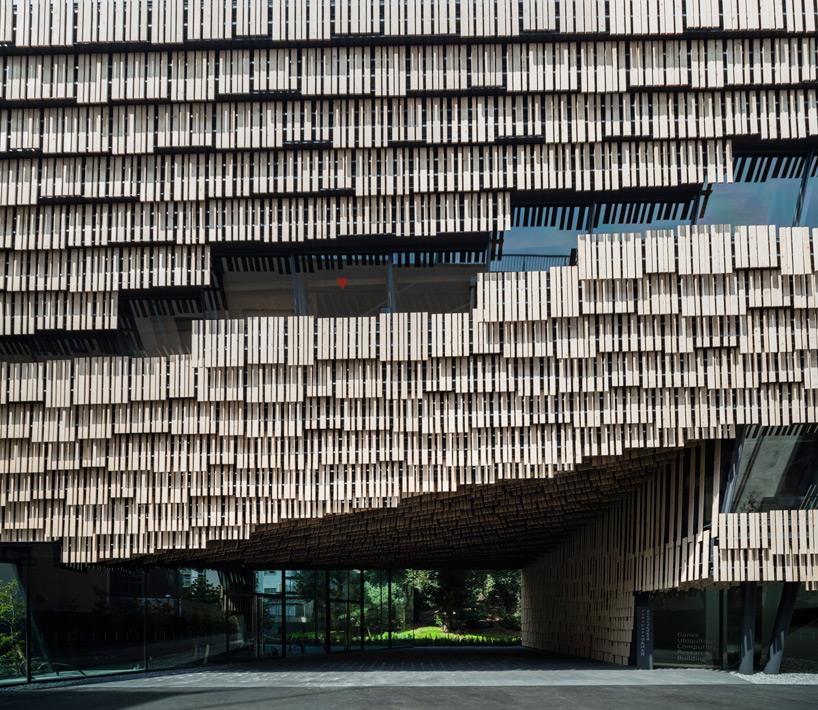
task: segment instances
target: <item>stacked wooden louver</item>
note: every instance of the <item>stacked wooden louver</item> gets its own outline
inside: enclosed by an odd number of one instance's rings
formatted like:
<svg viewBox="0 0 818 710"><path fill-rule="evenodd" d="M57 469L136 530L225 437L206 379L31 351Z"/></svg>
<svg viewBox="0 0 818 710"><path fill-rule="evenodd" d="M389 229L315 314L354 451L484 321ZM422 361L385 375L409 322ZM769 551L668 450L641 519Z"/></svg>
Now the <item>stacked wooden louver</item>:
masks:
<svg viewBox="0 0 818 710"><path fill-rule="evenodd" d="M472 313L404 313L341 319L302 317L196 321L190 353L148 358L106 357L0 363L0 541L61 541L65 562L97 563L149 555L181 562L218 542L247 550L278 525L356 511L383 511L424 495L434 503L478 485L565 478L549 507L576 526L585 507L629 490L632 495L526 573L529 643L619 661L628 656L633 592L735 581L797 579L815 587L817 523L813 510L721 515L706 486L698 442L733 437L739 424L788 427L818 422L818 259L814 229L716 226L579 239L577 264L542 272L481 275ZM121 294L208 286L213 245L308 247L352 237L434 237L508 230L514 201L529 192L672 188L733 179L735 140L807 140L818 135L816 0L760 3L704 0L370 0L354 3L203 0L0 0L0 337L115 332ZM647 468L629 459L635 451L671 452L639 491ZM589 640L582 614L604 629ZM526 504L546 494L525 488ZM557 573L563 588L543 583Z"/></svg>

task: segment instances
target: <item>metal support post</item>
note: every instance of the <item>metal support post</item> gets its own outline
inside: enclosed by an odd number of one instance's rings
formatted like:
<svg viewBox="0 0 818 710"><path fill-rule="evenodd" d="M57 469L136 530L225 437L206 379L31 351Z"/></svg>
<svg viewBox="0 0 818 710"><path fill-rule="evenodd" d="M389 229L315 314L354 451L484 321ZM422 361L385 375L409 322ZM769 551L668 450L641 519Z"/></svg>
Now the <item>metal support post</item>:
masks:
<svg viewBox="0 0 818 710"><path fill-rule="evenodd" d="M288 643L287 632L287 626L286 615L287 611L286 606L286 570L282 569L281 572L281 597L282 619L281 628L282 650L282 657L287 658L287 647Z"/></svg>
<svg viewBox="0 0 818 710"><path fill-rule="evenodd" d="M392 611L392 571L390 568L387 572L388 592L388 648L392 649L392 620L393 616Z"/></svg>
<svg viewBox="0 0 818 710"><path fill-rule="evenodd" d="M331 653L331 617L330 590L329 570L325 570L325 629L326 633L325 642L325 649L326 653Z"/></svg>
<svg viewBox="0 0 818 710"><path fill-rule="evenodd" d="M741 582L741 629L739 674L754 674L754 653L756 610L756 582Z"/></svg>
<svg viewBox="0 0 818 710"><path fill-rule="evenodd" d="M360 649L361 651L365 650L365 593L364 570L358 570L359 576L360 598L360 621L359 625L360 639Z"/></svg>
<svg viewBox="0 0 818 710"><path fill-rule="evenodd" d="M143 668L146 672L148 669L148 610L147 587L147 577L148 573L146 569L142 569L142 576L143 618Z"/></svg>
<svg viewBox="0 0 818 710"><path fill-rule="evenodd" d="M32 682L32 623L30 580L31 553L29 550L28 559L24 566L25 598L26 609L25 620L25 637L26 679L27 684Z"/></svg>
<svg viewBox="0 0 818 710"><path fill-rule="evenodd" d="M776 616L769 651L769 659L764 668L764 674L778 674L783 656L784 646L794 610L799 588L801 582L784 582L783 589Z"/></svg>

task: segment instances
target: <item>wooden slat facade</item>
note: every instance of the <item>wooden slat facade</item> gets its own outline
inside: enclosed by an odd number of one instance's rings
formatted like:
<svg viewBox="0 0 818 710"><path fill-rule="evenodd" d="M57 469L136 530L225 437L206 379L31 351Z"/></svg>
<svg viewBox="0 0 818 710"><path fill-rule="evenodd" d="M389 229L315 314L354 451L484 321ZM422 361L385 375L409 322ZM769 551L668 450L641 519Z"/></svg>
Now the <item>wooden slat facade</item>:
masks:
<svg viewBox="0 0 818 710"><path fill-rule="evenodd" d="M714 442L714 460L706 461L704 446L693 446L657 472L636 491L547 555L523 569L523 644L560 653L584 656L627 665L631 650L635 593L728 586L747 580L762 583L801 582L808 591L818 589L818 509L733 513L720 513L719 471L723 465L720 441ZM708 476L716 485L707 486Z"/></svg>
<svg viewBox="0 0 818 710"><path fill-rule="evenodd" d="M816 231L800 228L729 228L717 225L635 235L580 237L577 265L538 272L480 274L474 311L454 314L407 313L343 319L304 317L193 321L192 354L150 358L104 357L0 364L0 473L3 540L63 539L65 560L80 563L114 560L165 550L202 547L209 539L247 539L258 525L397 504L402 497L518 478L550 478L598 457L613 457L641 448L670 449L692 442L735 437L737 425L786 426L817 421L818 356Z"/></svg>
<svg viewBox="0 0 818 710"><path fill-rule="evenodd" d="M526 644L622 662L629 652L633 592L752 580L799 580L816 588L816 511L721 514L703 487L680 488L682 464L701 477L695 456L710 442L734 437L738 425L788 426L818 422L818 229L715 226L579 239L577 264L538 272L481 274L471 313L397 313L334 319L307 316L194 321L191 353L156 357L81 357L0 363L0 542L61 541L64 562L82 564L134 560L225 560L233 553L264 562L255 544L288 529L296 557L299 531L327 518L367 539L360 516L514 482L543 481L542 489L525 489L519 508L549 504L560 521L542 531L576 535L525 570ZM813 144L818 131L817 1L663 0L395 0L335 3L300 0L0 0L0 338L117 332L122 293L148 298L158 289L201 289L211 283L212 248L329 246L341 239L494 235L509 229L519 196L666 189L733 180L736 141ZM578 533L584 504L610 509ZM683 524L672 516L684 496L699 513ZM655 470L632 457L656 451ZM569 491L546 488L562 476Z"/></svg>
<svg viewBox="0 0 818 710"><path fill-rule="evenodd" d="M355 236L412 237L502 232L511 226L513 194L556 191L584 193L691 185L733 180L734 140L809 140L818 135L816 1L724 5L698 0L668 2L581 0L396 0L343 3L267 0L233 3L226 0L83 0L79 2L2 0L0 14L0 335L26 336L53 330L91 331L116 328L120 291L209 284L212 244L306 245Z"/></svg>

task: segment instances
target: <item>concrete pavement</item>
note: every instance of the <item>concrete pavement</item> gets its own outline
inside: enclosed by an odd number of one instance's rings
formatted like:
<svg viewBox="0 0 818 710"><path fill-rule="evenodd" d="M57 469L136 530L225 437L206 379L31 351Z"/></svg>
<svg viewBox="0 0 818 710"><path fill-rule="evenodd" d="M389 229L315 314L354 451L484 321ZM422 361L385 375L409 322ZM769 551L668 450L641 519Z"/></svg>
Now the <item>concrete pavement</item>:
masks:
<svg viewBox="0 0 818 710"><path fill-rule="evenodd" d="M165 673L143 674L66 684L0 691L0 706L25 710L85 710L101 708L163 710L221 710L234 707L250 709L280 707L295 710L336 710L349 707L400 708L429 708L478 710L524 708L602 708L606 710L638 710L659 707L701 709L705 707L756 707L773 703L778 708L815 706L818 693L815 686L758 686L726 672L692 669L667 669L644 671L546 654L519 648L487 649L450 649L428 648L281 659Z"/></svg>

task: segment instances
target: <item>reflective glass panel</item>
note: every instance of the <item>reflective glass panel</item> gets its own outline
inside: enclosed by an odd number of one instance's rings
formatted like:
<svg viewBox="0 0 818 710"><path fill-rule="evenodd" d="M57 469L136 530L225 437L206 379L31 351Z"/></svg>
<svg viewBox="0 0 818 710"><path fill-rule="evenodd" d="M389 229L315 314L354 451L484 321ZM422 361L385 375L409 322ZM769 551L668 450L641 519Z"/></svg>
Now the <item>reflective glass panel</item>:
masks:
<svg viewBox="0 0 818 710"><path fill-rule="evenodd" d="M818 672L818 591L808 591L803 584L799 589L791 624L786 641L782 671L805 671Z"/></svg>
<svg viewBox="0 0 818 710"><path fill-rule="evenodd" d="M282 601L280 597L260 596L257 601L258 624L257 641L258 647L257 656L261 658L267 658L283 655L283 645L284 641L283 634Z"/></svg>
<svg viewBox="0 0 818 710"><path fill-rule="evenodd" d="M289 258L285 262L281 259L269 257L230 257L221 259L220 281L224 298L225 318L243 318L255 316L295 316L295 298L292 275L289 271Z"/></svg>
<svg viewBox="0 0 818 710"><path fill-rule="evenodd" d="M331 570L329 573L329 591L331 599L344 600L350 598L349 593L349 570Z"/></svg>
<svg viewBox="0 0 818 710"><path fill-rule="evenodd" d="M205 664L213 660L223 660L226 651L225 618L222 609L222 589L217 571L188 569L180 570L151 569L147 574L148 608L148 664L150 669L173 668Z"/></svg>
<svg viewBox="0 0 818 710"><path fill-rule="evenodd" d="M806 590L803 584L798 589L795 605L786 638L781 666L781 673L795 673L818 672L818 592ZM761 644L756 646L759 652L759 662L755 668L763 667L769 659L769 644L774 630L784 585L779 583L758 585L757 604L760 608L760 632Z"/></svg>
<svg viewBox="0 0 818 710"><path fill-rule="evenodd" d="M226 611L226 619L225 623L228 643L227 656L232 660L252 658L258 654L259 647L265 642L261 637L261 630L264 619L264 609L259 609L258 602L261 597L255 594L256 578L253 573L226 571L219 571L219 577L222 587L223 607Z"/></svg>
<svg viewBox="0 0 818 710"><path fill-rule="evenodd" d="M255 572L255 592L268 595L276 595L281 593L282 575L282 570L265 570Z"/></svg>
<svg viewBox="0 0 818 710"><path fill-rule="evenodd" d="M393 266L394 306L396 312L422 312L435 313L468 312L473 304L473 285L476 281L477 274L485 271L485 264L436 264L419 266Z"/></svg>
<svg viewBox="0 0 818 710"><path fill-rule="evenodd" d="M706 188L697 223L705 225L715 224L792 226L805 163L801 156L780 156L758 155L737 157L734 166L734 181L730 183L718 183L710 185Z"/></svg>
<svg viewBox="0 0 818 710"><path fill-rule="evenodd" d="M662 203L652 202L630 203L619 202L613 203L601 203L597 205L597 220L594 230L595 234L642 232L646 230L660 230L675 229L678 225L690 224L694 210L694 200L686 202L676 202Z"/></svg>
<svg viewBox="0 0 818 710"><path fill-rule="evenodd" d="M738 585L724 589L722 595L722 611L723 619L722 642L723 655L721 661L722 668L736 670L740 662L740 644L742 636L742 590ZM761 650L761 640L756 633L754 653Z"/></svg>
<svg viewBox="0 0 818 710"><path fill-rule="evenodd" d="M388 600L389 592L387 580L387 572L382 570L366 571L364 578L364 639L366 648L382 648L388 646Z"/></svg>
<svg viewBox="0 0 818 710"><path fill-rule="evenodd" d="M330 620L330 650L334 652L351 650L352 646L353 631L352 604L348 601L331 601L329 606Z"/></svg>
<svg viewBox="0 0 818 710"><path fill-rule="evenodd" d="M360 602L361 592L362 574L361 570L349 570L348 585L348 598L355 602Z"/></svg>
<svg viewBox="0 0 818 710"><path fill-rule="evenodd" d="M0 563L0 684L21 682L26 679L25 607L25 594L18 575L17 566L11 563Z"/></svg>
<svg viewBox="0 0 818 710"><path fill-rule="evenodd" d="M808 178L801 215L800 225L813 228L818 228L818 174L814 174ZM814 166L813 171L818 173L818 157L814 159Z"/></svg>
<svg viewBox="0 0 818 710"><path fill-rule="evenodd" d="M323 594L322 590L325 583L325 572L305 571L288 571L286 572L287 602L287 642L288 655L324 652L325 636L325 624Z"/></svg>
<svg viewBox="0 0 818 710"><path fill-rule="evenodd" d="M360 650L361 646L361 625L362 619L361 596L361 572L357 570L332 570L328 572L330 595L329 605L330 651Z"/></svg>
<svg viewBox="0 0 818 710"><path fill-rule="evenodd" d="M675 591L650 595L650 606L654 614L654 663L658 665L683 666L719 666L719 628L720 598L718 589L711 588L704 590Z"/></svg>
<svg viewBox="0 0 818 710"><path fill-rule="evenodd" d="M785 180L765 183L748 183L716 184L712 185L712 192L703 204L703 211L696 223L704 225L722 224L739 225L761 225L792 226L794 212L800 180Z"/></svg>
<svg viewBox="0 0 818 710"><path fill-rule="evenodd" d="M303 315L312 315L318 317L353 317L378 315L389 307L388 286L388 265L350 265L339 261L325 264L323 269L311 271L300 271L296 277L298 297L298 314Z"/></svg>
<svg viewBox="0 0 818 710"><path fill-rule="evenodd" d="M591 231L591 205L582 205L544 205L532 207L521 207L515 210L513 228L503 233L502 241L502 256L525 254L532 255L567 255L577 247L577 235Z"/></svg>
<svg viewBox="0 0 818 710"><path fill-rule="evenodd" d="M749 427L743 442L731 512L762 512L785 509L818 509L818 428L813 425L797 425L783 429L770 429L762 427Z"/></svg>
<svg viewBox="0 0 818 710"><path fill-rule="evenodd" d="M414 645L414 581L410 570L391 570L391 647L410 646Z"/></svg>
<svg viewBox="0 0 818 710"><path fill-rule="evenodd" d="M228 659L233 660L250 659L255 656L259 641L257 637L258 625L255 620L256 614L249 599L240 608L231 610L228 614L229 640L229 650Z"/></svg>
<svg viewBox="0 0 818 710"><path fill-rule="evenodd" d="M547 227L515 227L504 233L503 242L503 256L522 254L533 255L568 255L572 249L577 248L578 235L587 231L585 230L565 230Z"/></svg>
<svg viewBox="0 0 818 710"><path fill-rule="evenodd" d="M55 565L55 549L49 546L32 546L35 565L28 569L30 590L32 629L37 645L32 650L32 675L36 678L77 677L145 669L143 573L115 570L77 569Z"/></svg>
<svg viewBox="0 0 818 710"><path fill-rule="evenodd" d="M178 297L174 298L123 298L120 303L120 326L123 350L128 354L151 357L190 352L192 336L192 321L203 319L203 306L202 299L197 297Z"/></svg>
<svg viewBox="0 0 818 710"><path fill-rule="evenodd" d="M284 634L283 612L281 595L282 591L283 575L282 570L262 570L254 573L254 586L256 594L255 603L255 616L254 620L256 648L255 655L260 658L268 658L283 655Z"/></svg>

